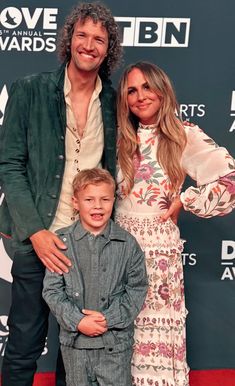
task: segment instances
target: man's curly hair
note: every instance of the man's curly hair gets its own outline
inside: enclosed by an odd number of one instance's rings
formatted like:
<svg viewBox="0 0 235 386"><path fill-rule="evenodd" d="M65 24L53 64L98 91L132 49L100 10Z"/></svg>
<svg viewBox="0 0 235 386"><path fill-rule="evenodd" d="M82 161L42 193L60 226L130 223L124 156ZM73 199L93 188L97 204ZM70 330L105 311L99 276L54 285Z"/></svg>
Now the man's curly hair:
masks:
<svg viewBox="0 0 235 386"><path fill-rule="evenodd" d="M84 23L88 17L96 23L101 22L102 26L106 28L108 35L108 48L107 55L104 60L99 70L99 75L103 78L108 78L113 70L120 64L122 56L122 50L118 25L112 15L111 11L102 4L98 2L92 3L82 3L75 7L71 13L67 18L63 27L61 31L60 36L58 43L58 55L61 61L69 61L71 58L71 41L74 30L74 27L78 20Z"/></svg>

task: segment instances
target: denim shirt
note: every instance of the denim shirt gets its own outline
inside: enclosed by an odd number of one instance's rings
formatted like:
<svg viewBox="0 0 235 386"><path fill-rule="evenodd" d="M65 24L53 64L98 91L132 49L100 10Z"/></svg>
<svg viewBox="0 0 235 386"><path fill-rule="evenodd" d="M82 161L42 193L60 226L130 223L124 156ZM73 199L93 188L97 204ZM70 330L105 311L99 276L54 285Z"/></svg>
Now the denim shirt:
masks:
<svg viewBox="0 0 235 386"><path fill-rule="evenodd" d="M110 231L100 251L99 258L99 273L96 278L96 288L98 295L97 302L98 310L105 316L108 328L108 331L102 335L103 342L103 346L118 351L131 346L133 343L134 321L141 309L147 292L147 278L144 254L134 237L112 221L110 219ZM72 265L69 272L61 275L47 271L45 276L44 283L43 296L60 325L60 343L68 346L79 347L78 338L80 333L77 329L78 324L84 316L81 309L85 308L84 296L88 283L84 282L84 278L81 269L78 252L80 244L84 250L82 243L87 232L82 227L79 221L72 225L57 231L58 234L67 247L66 255L71 259ZM94 347L92 342L97 338L91 337L86 348L90 348ZM90 248L87 244L87 250Z"/></svg>

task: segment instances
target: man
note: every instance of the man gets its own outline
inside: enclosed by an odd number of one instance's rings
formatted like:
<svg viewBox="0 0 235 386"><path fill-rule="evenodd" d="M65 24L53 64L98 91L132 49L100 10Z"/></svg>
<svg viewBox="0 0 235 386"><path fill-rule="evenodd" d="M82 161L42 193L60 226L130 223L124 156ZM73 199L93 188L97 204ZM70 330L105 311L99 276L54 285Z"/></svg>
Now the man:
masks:
<svg viewBox="0 0 235 386"><path fill-rule="evenodd" d="M62 253L66 247L54 233L56 229L70 225L75 219L69 197L72 193L72 181L75 174L84 168L105 167L114 175L115 169L116 122L115 105L115 93L108 78L112 69L117 65L121 55L121 50L117 25L108 9L97 3L84 3L75 8L65 23L59 44L59 54L64 63L57 71L30 76L14 83L11 89L5 113L5 118L0 140L0 172L6 199L0 213L1 233L11 233L15 250L12 271L13 280L12 289L12 302L8 320L9 326L9 336L2 367L2 386L28 386L33 384L36 362L44 347L47 332L49 311L41 295L45 266L52 272L66 273L71 265L70 260Z"/></svg>

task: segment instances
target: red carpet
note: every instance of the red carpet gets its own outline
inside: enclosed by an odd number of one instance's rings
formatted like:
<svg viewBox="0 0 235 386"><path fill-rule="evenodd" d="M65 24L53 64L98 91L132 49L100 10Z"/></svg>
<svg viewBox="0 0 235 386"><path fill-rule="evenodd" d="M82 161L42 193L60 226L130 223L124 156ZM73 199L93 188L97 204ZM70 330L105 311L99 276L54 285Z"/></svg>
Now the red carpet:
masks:
<svg viewBox="0 0 235 386"><path fill-rule="evenodd" d="M235 386L235 370L229 370L225 370L190 371L190 386ZM41 373L35 375L35 381L33 386L55 386L55 378L54 373Z"/></svg>
<svg viewBox="0 0 235 386"><path fill-rule="evenodd" d="M209 370L205 371L190 371L190 386L235 386L235 370ZM43 373L35 375L35 379L34 386L55 386L55 378L53 373Z"/></svg>
<svg viewBox="0 0 235 386"><path fill-rule="evenodd" d="M53 373L39 373L35 375L35 378L33 386L55 386L55 374Z"/></svg>
<svg viewBox="0 0 235 386"><path fill-rule="evenodd" d="M227 369L223 370L211 370L191 371L190 374L190 386L235 386L235 370L232 370Z"/></svg>

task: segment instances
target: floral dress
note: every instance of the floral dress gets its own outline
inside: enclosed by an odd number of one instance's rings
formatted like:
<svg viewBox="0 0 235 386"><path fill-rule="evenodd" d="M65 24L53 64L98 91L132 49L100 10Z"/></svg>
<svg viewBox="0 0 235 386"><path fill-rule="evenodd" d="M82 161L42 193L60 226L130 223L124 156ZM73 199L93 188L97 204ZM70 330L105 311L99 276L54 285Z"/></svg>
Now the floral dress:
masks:
<svg viewBox="0 0 235 386"><path fill-rule="evenodd" d="M135 166L135 174L134 187L127 198L124 194L124 185L120 169L118 173L118 195L116 203L115 219L121 226L134 235L145 252L149 284L148 292L144 306L135 323L135 341L132 367L133 385L140 386L189 386L188 375L189 370L186 360L185 321L187 312L185 306L184 296L183 269L181 254L183 246L178 227L170 219L161 224L160 217L169 208L172 198L169 188L169 178L156 160L156 154L158 143L158 136L155 125L147 126L140 125L137 134L140 152L140 158L134 160ZM180 194L184 209L204 218L230 213L235 206L235 162L225 149L217 146L212 139L196 126L185 128L187 139L187 144L182 157L182 165L186 173L197 182L197 187L190 187L184 192Z"/></svg>

